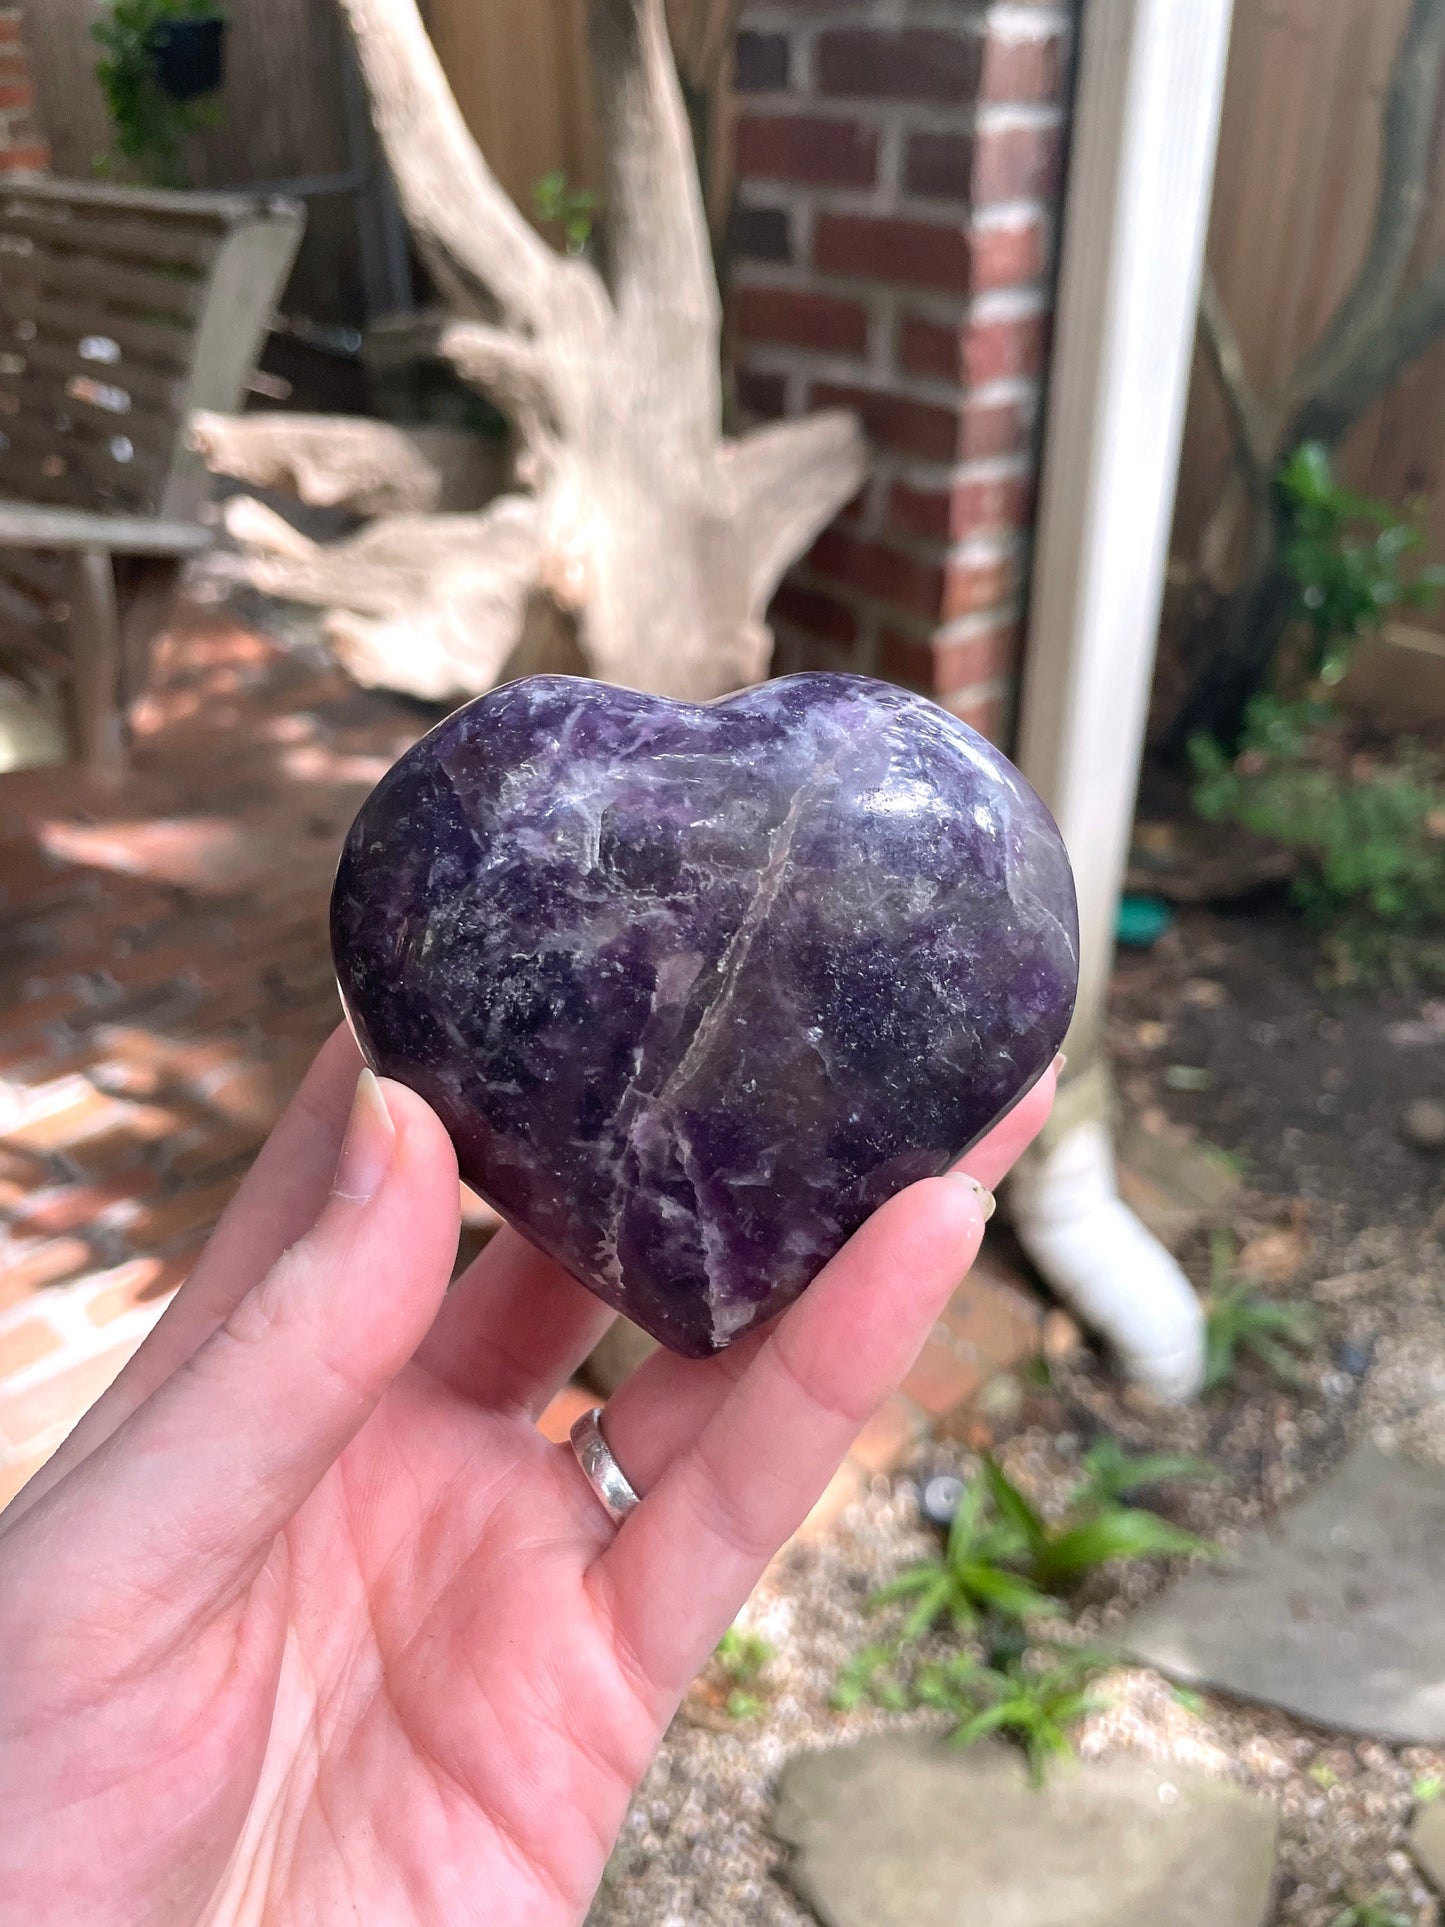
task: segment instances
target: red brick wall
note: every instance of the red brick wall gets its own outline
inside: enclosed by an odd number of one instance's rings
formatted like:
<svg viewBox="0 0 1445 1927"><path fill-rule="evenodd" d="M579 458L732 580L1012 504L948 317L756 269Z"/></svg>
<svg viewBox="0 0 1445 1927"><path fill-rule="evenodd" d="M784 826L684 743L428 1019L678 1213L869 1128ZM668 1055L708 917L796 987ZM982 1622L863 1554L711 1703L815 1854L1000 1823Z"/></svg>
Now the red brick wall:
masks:
<svg viewBox="0 0 1445 1927"><path fill-rule="evenodd" d="M0 172L45 172L50 166L50 153L39 122L37 105L22 33L23 10L18 6L0 6ZM38 20L28 30L36 31Z"/></svg>
<svg viewBox="0 0 1445 1927"><path fill-rule="evenodd" d="M789 578L774 604L778 668L847 667L923 688L990 735L1008 737L1021 640L1027 545L1033 517L1041 389L1048 358L1052 262L1064 160L1072 9L1064 0L759 0L745 9L737 50L739 191L732 240L731 332L740 403L755 417L848 405L862 416L875 452L868 486Z"/></svg>

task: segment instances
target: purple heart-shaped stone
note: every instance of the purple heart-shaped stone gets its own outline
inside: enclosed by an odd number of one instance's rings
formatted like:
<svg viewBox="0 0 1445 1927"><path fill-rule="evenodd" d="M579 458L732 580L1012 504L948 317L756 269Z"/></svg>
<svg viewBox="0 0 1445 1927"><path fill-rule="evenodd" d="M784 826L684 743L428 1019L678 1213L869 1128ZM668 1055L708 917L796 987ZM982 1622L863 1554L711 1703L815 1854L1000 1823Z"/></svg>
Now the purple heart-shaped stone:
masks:
<svg viewBox="0 0 1445 1927"><path fill-rule="evenodd" d="M533 677L502 687L448 716L397 763L367 800L346 840L332 900L332 942L345 1008L370 1064L425 1096L452 1134L464 1179L588 1287L681 1354L703 1356L785 1307L874 1208L909 1182L944 1170L1046 1070L1063 1039L1077 986L1077 919L1071 870L1055 825L1039 799L999 751L928 699L861 677L807 673L698 706L570 677Z"/></svg>

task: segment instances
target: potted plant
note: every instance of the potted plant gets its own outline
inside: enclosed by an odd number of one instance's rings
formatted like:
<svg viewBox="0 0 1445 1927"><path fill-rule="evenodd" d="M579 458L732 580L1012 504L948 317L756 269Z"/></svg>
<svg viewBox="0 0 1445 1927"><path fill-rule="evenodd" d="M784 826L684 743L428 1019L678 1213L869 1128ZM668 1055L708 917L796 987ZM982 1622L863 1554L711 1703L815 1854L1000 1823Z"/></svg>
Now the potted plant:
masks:
<svg viewBox="0 0 1445 1927"><path fill-rule="evenodd" d="M197 0L192 7L180 7L169 17L156 21L147 37L157 83L170 98L180 103L198 99L216 91L223 81L226 16L207 0Z"/></svg>
<svg viewBox="0 0 1445 1927"><path fill-rule="evenodd" d="M91 29L104 54L96 69L114 131L115 158L107 157L97 165L105 173L124 173L157 186L187 186L185 150L189 136L211 116L209 97L219 87L223 74L226 16L213 0L111 0L107 13Z"/></svg>

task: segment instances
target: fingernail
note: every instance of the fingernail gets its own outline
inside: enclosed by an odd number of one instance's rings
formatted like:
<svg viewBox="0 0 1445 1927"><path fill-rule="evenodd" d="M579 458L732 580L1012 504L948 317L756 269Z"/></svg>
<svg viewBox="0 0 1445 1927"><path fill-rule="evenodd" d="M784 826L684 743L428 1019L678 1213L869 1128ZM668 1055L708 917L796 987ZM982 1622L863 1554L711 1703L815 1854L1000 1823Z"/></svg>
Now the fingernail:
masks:
<svg viewBox="0 0 1445 1927"><path fill-rule="evenodd" d="M964 1171L956 1170L950 1174L973 1190L979 1200L982 1216L985 1224L991 1219L996 1209L996 1200L994 1194L978 1180Z"/></svg>
<svg viewBox="0 0 1445 1927"><path fill-rule="evenodd" d="M333 1184L333 1194L355 1202L366 1202L376 1193L387 1173L394 1153L396 1134L378 1080L370 1069L364 1069L359 1077L347 1129Z"/></svg>
<svg viewBox="0 0 1445 1927"><path fill-rule="evenodd" d="M1057 1075L1061 1076L1066 1067L1068 1060L1067 1055L1061 1051L1056 1056L1054 1063L1054 1068Z"/></svg>

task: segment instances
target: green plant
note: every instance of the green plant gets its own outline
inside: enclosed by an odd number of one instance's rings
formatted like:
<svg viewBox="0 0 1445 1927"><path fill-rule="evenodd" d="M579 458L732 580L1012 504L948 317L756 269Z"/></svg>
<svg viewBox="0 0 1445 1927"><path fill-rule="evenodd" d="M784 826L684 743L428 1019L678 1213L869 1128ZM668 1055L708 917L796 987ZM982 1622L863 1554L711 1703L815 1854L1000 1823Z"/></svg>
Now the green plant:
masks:
<svg viewBox="0 0 1445 1927"><path fill-rule="evenodd" d="M903 1711L913 1704L909 1687L898 1673L900 1650L896 1644L872 1644L862 1649L842 1670L830 1696L830 1702L837 1711L851 1711L867 1700L887 1710Z"/></svg>
<svg viewBox="0 0 1445 1927"><path fill-rule="evenodd" d="M1210 1282L1206 1312L1206 1338L1205 1391L1214 1389L1232 1379L1242 1354L1254 1357L1288 1385L1301 1381L1299 1357L1314 1339L1317 1323L1312 1306L1282 1303L1265 1298L1245 1280L1234 1277L1232 1243L1227 1233L1216 1229L1211 1238Z"/></svg>
<svg viewBox="0 0 1445 1927"><path fill-rule="evenodd" d="M992 1459L985 1459L984 1471L996 1508L1013 1529L1022 1548L1025 1573L1032 1584L1052 1594L1068 1589L1091 1571L1112 1561L1211 1552L1210 1543L1141 1507L1121 1503L1085 1486L1060 1522L1046 1521Z"/></svg>
<svg viewBox="0 0 1445 1927"><path fill-rule="evenodd" d="M1414 1927L1413 1918L1397 1905L1401 1898L1397 1889L1383 1889L1375 1894L1349 1904L1334 1917L1333 1927Z"/></svg>
<svg viewBox="0 0 1445 1927"><path fill-rule="evenodd" d="M592 235L603 204L600 196L592 190L574 187L563 170L557 169L544 174L533 186L533 203L538 219L546 224L559 226L563 233L567 252L575 256L583 253Z"/></svg>
<svg viewBox="0 0 1445 1927"><path fill-rule="evenodd" d="M1088 1708L1080 1681L1116 1656L1047 1640L1038 1628L1063 1610L1057 1598L1091 1570L1109 1560L1213 1551L1209 1543L1150 1512L1122 1502L1122 1494L1168 1478L1210 1476L1211 1468L1181 1455L1129 1455L1113 1441L1100 1441L1085 1458L1085 1475L1060 1522L1046 1521L990 1456L967 1486L938 1556L915 1563L870 1597L871 1611L905 1602L909 1611L891 1640L868 1645L843 1668L830 1697L834 1708L848 1712L866 1701L890 1711L925 1705L952 1711L960 1721L955 1736L963 1745L989 1731L1009 1732L1022 1742L1036 1776L1045 1757L1068 1748L1063 1733ZM916 1648L927 1632L946 1626L975 1643L945 1660L919 1663Z"/></svg>
<svg viewBox="0 0 1445 1927"><path fill-rule="evenodd" d="M738 1720L757 1717L766 1710L766 1695L757 1690L767 1666L774 1656L774 1648L758 1635L733 1626L725 1634L713 1653L714 1662L730 1685L724 1707L728 1717Z"/></svg>
<svg viewBox="0 0 1445 1927"><path fill-rule="evenodd" d="M1445 950L1437 936L1445 921L1445 763L1435 752L1403 742L1384 760L1355 752L1333 706L1316 699L1287 703L1262 695L1249 704L1239 753L1231 758L1213 738L1195 737L1189 747L1196 775L1194 806L1206 820L1236 822L1254 834L1296 852L1299 860L1291 887L1296 902L1313 921L1331 933L1338 974L1435 974ZM1408 956L1397 943L1401 934L1418 940Z"/></svg>
<svg viewBox="0 0 1445 1927"><path fill-rule="evenodd" d="M1113 1560L1198 1553L1213 1550L1206 1541L1143 1508L1123 1503L1119 1494L1165 1477L1200 1476L1210 1470L1196 1461L1164 1454L1135 1460L1115 1445L1112 1452L1102 1445L1093 1449L1086 1479L1074 1492L1064 1518L1047 1521L990 1456L982 1461L982 1476L969 1481L939 1555L912 1564L870 1598L870 1610L907 1600L910 1608L895 1641L899 1651L945 1621L964 1634L975 1633L986 1620L1025 1621L1058 1613L1057 1598L1094 1569Z"/></svg>
<svg viewBox="0 0 1445 1927"><path fill-rule="evenodd" d="M1117 1503L1146 1488L1174 1481L1207 1481L1219 1478L1219 1469L1192 1455L1161 1453L1132 1454L1125 1450L1112 1435L1104 1435L1084 1454L1082 1465L1086 1479L1076 1490L1072 1503L1075 1508Z"/></svg>
<svg viewBox="0 0 1445 1927"><path fill-rule="evenodd" d="M916 1689L916 1702L945 1710L959 1719L949 1741L965 1748L994 1733L1011 1737L1023 1748L1032 1784L1040 1785L1052 1760L1073 1755L1072 1728L1104 1703L1087 1690L1100 1668L1092 1654L1044 1661L1040 1655L1023 1656L999 1666L981 1664L966 1655L922 1671Z"/></svg>
<svg viewBox="0 0 1445 1927"><path fill-rule="evenodd" d="M1030 1576L1013 1569L1021 1548L1020 1536L1012 1520L998 1507L991 1481L974 1479L966 1486L940 1555L914 1564L872 1596L869 1606L875 1609L900 1600L913 1602L898 1637L900 1644L911 1643L942 1621L948 1620L965 1634L976 1630L984 1616L991 1613L1019 1619L1059 1610Z"/></svg>
<svg viewBox="0 0 1445 1927"><path fill-rule="evenodd" d="M1328 686L1341 680L1353 649L1364 636L1377 630L1393 610L1429 607L1445 588L1445 569L1410 566L1424 540L1418 517L1403 519L1391 505L1352 493L1335 479L1329 451L1320 442L1307 442L1296 449L1281 466L1276 478L1281 527L1281 558L1294 590L1294 615L1308 628L1311 645L1306 674Z"/></svg>
<svg viewBox="0 0 1445 1927"><path fill-rule="evenodd" d="M1423 1805L1434 1804L1445 1792L1445 1779L1435 1773L1418 1777L1411 1785L1411 1798L1416 1804Z"/></svg>
<svg viewBox="0 0 1445 1927"><path fill-rule="evenodd" d="M215 17L219 10L214 0L111 0L107 13L92 25L91 33L105 56L97 63L96 76L105 98L120 167L109 156L97 161L98 172L125 172L153 185L178 188L188 185L185 151L189 137L213 117L213 107L206 101L177 102L163 91L157 79L152 42L156 29L174 21Z"/></svg>

